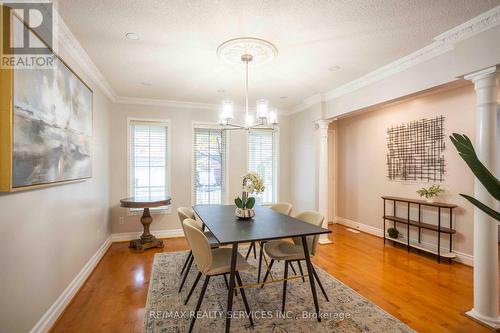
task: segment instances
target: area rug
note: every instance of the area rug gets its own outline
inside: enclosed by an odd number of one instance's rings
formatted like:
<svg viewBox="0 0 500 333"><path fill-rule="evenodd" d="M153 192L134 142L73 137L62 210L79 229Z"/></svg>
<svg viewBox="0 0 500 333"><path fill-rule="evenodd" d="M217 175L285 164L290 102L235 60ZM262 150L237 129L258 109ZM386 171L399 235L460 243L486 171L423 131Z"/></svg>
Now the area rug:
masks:
<svg viewBox="0 0 500 333"><path fill-rule="evenodd" d="M231 326L231 332L270 332L274 333L327 332L414 332L410 328L320 268L314 266L331 301L327 302L316 284L322 322L317 322L308 279L304 283L299 279L289 280L287 291L285 315L281 313L282 283L269 284L262 288L254 287L245 289L250 308L254 317L254 326L251 327L245 315L243 302L240 294L234 299ZM188 304L183 304L197 274L196 268L192 267L184 288L179 295L178 291L181 281L180 271L188 252L174 252L172 253L159 253L155 255L149 288L143 327L143 332L147 333L188 332L191 317L202 288L204 276L200 281ZM225 312L227 301L227 289L222 276L211 277L193 332L224 332L225 322ZM252 266L251 270L241 273L243 284L256 283L257 262L251 254L248 261ZM275 279L283 276L284 262L276 262L272 269ZM239 250L246 255L246 247Z"/></svg>

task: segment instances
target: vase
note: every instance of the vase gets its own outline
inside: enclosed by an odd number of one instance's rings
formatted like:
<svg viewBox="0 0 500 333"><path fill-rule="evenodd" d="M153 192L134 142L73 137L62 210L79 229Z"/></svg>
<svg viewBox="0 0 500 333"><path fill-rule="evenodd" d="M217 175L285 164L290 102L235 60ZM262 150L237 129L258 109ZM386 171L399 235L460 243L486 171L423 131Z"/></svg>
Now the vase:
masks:
<svg viewBox="0 0 500 333"><path fill-rule="evenodd" d="M235 213L235 215L238 219L243 220L247 220L253 218L255 215L255 213L253 209L246 209L236 208Z"/></svg>
<svg viewBox="0 0 500 333"><path fill-rule="evenodd" d="M429 203L434 203L434 197L429 197L431 198L426 198L426 201Z"/></svg>

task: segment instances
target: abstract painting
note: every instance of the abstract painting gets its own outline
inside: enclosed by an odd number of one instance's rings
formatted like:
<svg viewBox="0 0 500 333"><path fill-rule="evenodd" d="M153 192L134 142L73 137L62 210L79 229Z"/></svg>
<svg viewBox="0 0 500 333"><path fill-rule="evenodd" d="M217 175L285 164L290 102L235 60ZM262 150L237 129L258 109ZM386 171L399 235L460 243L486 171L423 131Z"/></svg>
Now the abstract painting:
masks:
<svg viewBox="0 0 500 333"><path fill-rule="evenodd" d="M444 152L445 150L444 117L439 116L431 119L423 119L396 126L390 127L387 131L387 167L388 177L390 180L413 181L441 182L444 180L445 166Z"/></svg>
<svg viewBox="0 0 500 333"><path fill-rule="evenodd" d="M12 136L12 172L11 187L15 188L75 180L92 177L91 145L92 135L92 117L93 93L67 65L56 56L53 68L47 69L13 69L12 116L13 121Z"/></svg>

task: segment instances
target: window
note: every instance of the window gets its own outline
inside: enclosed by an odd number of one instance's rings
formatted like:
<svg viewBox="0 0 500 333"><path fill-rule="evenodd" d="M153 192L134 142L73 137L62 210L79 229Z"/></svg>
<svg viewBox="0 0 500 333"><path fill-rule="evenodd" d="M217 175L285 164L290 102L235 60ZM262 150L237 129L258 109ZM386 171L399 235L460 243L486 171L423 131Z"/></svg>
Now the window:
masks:
<svg viewBox="0 0 500 333"><path fill-rule="evenodd" d="M218 129L199 127L195 127L193 141L193 196L193 200L195 204L221 204L225 203L225 187L226 181L225 177L226 169L226 136L224 131Z"/></svg>
<svg viewBox="0 0 500 333"><path fill-rule="evenodd" d="M170 194L168 179L168 123L160 122L136 121L129 121L129 195L136 197L152 197L165 196Z"/></svg>
<svg viewBox="0 0 500 333"><path fill-rule="evenodd" d="M264 180L265 191L261 195L261 199L262 203L267 203L276 202L277 198L277 170L276 133L273 131L265 130L251 130L248 135L248 170L257 172Z"/></svg>

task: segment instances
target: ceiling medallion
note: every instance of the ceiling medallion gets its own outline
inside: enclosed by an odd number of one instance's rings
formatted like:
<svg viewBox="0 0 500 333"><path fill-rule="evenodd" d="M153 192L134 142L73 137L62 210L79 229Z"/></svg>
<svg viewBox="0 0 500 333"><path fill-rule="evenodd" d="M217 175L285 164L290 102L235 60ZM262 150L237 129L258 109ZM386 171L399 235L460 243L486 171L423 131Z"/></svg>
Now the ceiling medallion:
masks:
<svg viewBox="0 0 500 333"><path fill-rule="evenodd" d="M236 65L241 64L241 57L246 54L250 54L253 56L252 65L261 65L269 63L277 56L278 52L277 48L271 43L263 39L247 37L242 37L229 40L221 44L217 49L217 54L219 58L227 64Z"/></svg>
<svg viewBox="0 0 500 333"><path fill-rule="evenodd" d="M234 103L230 100L223 100L219 118L219 123L224 130L239 129L249 130L254 128L261 129L273 130L278 123L277 110L269 107L269 102L263 98L256 101L256 117L249 114L249 86L248 82L249 70L249 64L258 65L262 65L270 62L277 56L278 52L277 48L271 43L262 39L245 37L228 40L221 44L217 49L217 54L220 59L230 65L245 64L245 95L246 99L245 108L245 120L244 124L236 124L231 122L234 117Z"/></svg>

